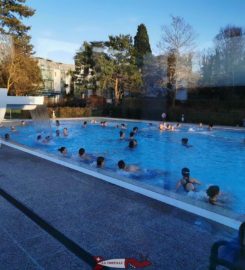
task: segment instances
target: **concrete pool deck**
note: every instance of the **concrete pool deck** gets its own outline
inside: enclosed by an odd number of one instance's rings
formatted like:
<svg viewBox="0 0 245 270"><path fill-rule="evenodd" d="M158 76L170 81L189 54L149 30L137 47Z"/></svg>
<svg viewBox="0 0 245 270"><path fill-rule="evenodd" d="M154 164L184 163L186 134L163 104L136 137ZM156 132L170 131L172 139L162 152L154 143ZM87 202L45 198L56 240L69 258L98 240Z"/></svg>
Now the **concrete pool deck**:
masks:
<svg viewBox="0 0 245 270"><path fill-rule="evenodd" d="M170 270L174 269L203 270L208 268L208 260L211 244L217 240L235 237L237 232L219 224L191 214L133 192L70 169L3 145L0 149L0 188L23 204L69 239L77 244L91 256L101 256L106 259L119 258L135 258L139 260L146 256L153 264L146 269ZM0 197L0 268L5 270L12 269L93 269L86 262L75 256L69 248L63 245L61 240L55 238L23 213L3 197Z"/></svg>

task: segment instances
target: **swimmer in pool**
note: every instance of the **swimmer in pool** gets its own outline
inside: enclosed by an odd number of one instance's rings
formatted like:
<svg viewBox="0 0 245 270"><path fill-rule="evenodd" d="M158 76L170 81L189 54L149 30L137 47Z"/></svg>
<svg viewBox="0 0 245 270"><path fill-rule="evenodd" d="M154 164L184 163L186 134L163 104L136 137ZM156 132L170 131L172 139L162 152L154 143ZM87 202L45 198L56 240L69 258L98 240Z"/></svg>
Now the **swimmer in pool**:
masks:
<svg viewBox="0 0 245 270"><path fill-rule="evenodd" d="M188 138L182 138L181 141L182 145L188 148L191 147L193 146L188 143Z"/></svg>
<svg viewBox="0 0 245 270"><path fill-rule="evenodd" d="M4 139L7 141L10 140L10 136L9 133L7 133L4 135Z"/></svg>
<svg viewBox="0 0 245 270"><path fill-rule="evenodd" d="M184 186L183 187L186 192L192 191L195 191L196 189L196 185L200 185L202 183L196 179L192 178L190 178L190 170L187 168L183 168L181 172L183 177L177 182L176 187L176 191L178 190L180 186Z"/></svg>
<svg viewBox="0 0 245 270"><path fill-rule="evenodd" d="M175 129L174 125L170 125L169 128L170 131L175 131Z"/></svg>
<svg viewBox="0 0 245 270"><path fill-rule="evenodd" d="M125 138L125 132L121 131L119 133L120 136L120 140L124 140Z"/></svg>
<svg viewBox="0 0 245 270"><path fill-rule="evenodd" d="M41 134L40 136L39 134L37 137L37 142L41 142L42 138Z"/></svg>
<svg viewBox="0 0 245 270"><path fill-rule="evenodd" d="M97 159L96 164L97 162L97 168L103 168L105 163L105 158L101 156L100 155Z"/></svg>
<svg viewBox="0 0 245 270"><path fill-rule="evenodd" d="M138 172L140 170L138 166L132 165L126 165L124 161L122 160L121 159L118 163L118 167L121 171L122 170L129 172Z"/></svg>
<svg viewBox="0 0 245 270"><path fill-rule="evenodd" d="M44 140L43 139L42 143L46 144L50 142L51 140L51 136L46 136Z"/></svg>
<svg viewBox="0 0 245 270"><path fill-rule="evenodd" d="M129 136L129 140L133 140L134 138L135 133L133 131L131 132L130 132Z"/></svg>
<svg viewBox="0 0 245 270"><path fill-rule="evenodd" d="M60 125L60 124L59 120L56 120L56 126L59 127Z"/></svg>
<svg viewBox="0 0 245 270"><path fill-rule="evenodd" d="M11 126L11 128L10 128L12 132L16 132L17 131L15 127L16 126Z"/></svg>
<svg viewBox="0 0 245 270"><path fill-rule="evenodd" d="M134 127L133 130L133 132L134 134L138 133L138 127Z"/></svg>
<svg viewBox="0 0 245 270"><path fill-rule="evenodd" d="M63 134L66 138L68 135L68 130L69 129L65 128L63 130Z"/></svg>
<svg viewBox="0 0 245 270"><path fill-rule="evenodd" d="M129 148L133 149L134 148L137 146L137 142L134 138L133 140L130 140L129 143Z"/></svg>
<svg viewBox="0 0 245 270"><path fill-rule="evenodd" d="M209 203L213 205L217 205L217 201L218 197L220 194L220 190L219 186L213 185L211 187L210 185L206 192L206 195L207 193Z"/></svg>
<svg viewBox="0 0 245 270"><path fill-rule="evenodd" d="M65 147L61 147L57 150L64 156L68 155L67 154L67 148Z"/></svg>
<svg viewBox="0 0 245 270"><path fill-rule="evenodd" d="M161 131L167 130L166 129L165 124L164 123L160 123L159 128Z"/></svg>
<svg viewBox="0 0 245 270"><path fill-rule="evenodd" d="M123 122L121 125L121 129L126 129L127 128L125 124Z"/></svg>
<svg viewBox="0 0 245 270"><path fill-rule="evenodd" d="M87 154L86 153L84 148L80 148L78 152L78 156L79 156L81 160L86 161L92 161L93 158L91 158L93 157Z"/></svg>
<svg viewBox="0 0 245 270"><path fill-rule="evenodd" d="M87 121L84 121L82 127L85 128L87 127Z"/></svg>

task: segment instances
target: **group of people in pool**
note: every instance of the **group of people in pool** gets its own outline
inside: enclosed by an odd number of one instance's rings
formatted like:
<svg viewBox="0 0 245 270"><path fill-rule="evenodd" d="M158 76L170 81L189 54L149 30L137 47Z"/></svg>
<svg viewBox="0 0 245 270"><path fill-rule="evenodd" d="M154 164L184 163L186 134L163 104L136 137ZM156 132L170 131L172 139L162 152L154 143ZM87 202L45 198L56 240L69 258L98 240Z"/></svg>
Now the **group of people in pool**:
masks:
<svg viewBox="0 0 245 270"><path fill-rule="evenodd" d="M162 131L175 131L176 128L180 127L180 124L178 123L177 122L176 126L169 124L165 124L167 123L163 122L159 124L159 130Z"/></svg>
<svg viewBox="0 0 245 270"><path fill-rule="evenodd" d="M78 156L80 160L85 162L86 163L94 163L96 160L96 164L97 168L103 168L105 164L105 158L102 156L97 157L97 158L91 154L87 154L84 148L80 148L78 151ZM126 164L123 160L119 160L117 166L118 164L118 169L123 170L127 172L135 172L140 171L140 168L138 166L134 165L126 165ZM62 155L63 156L68 156L68 151L66 147L63 146L58 149L58 150Z"/></svg>
<svg viewBox="0 0 245 270"><path fill-rule="evenodd" d="M17 130L15 126L13 125L11 126L10 127L10 131L13 133L17 132ZM9 133L5 133L4 136L4 138L6 141L10 140L10 134ZM26 125L26 121L22 120L20 123L21 126L25 126ZM0 127L5 127L3 125Z"/></svg>
<svg viewBox="0 0 245 270"><path fill-rule="evenodd" d="M125 132L121 130L119 133L119 136L120 140L126 140L129 142L128 147L132 149L136 147L138 143L136 139L135 140L135 136L138 132L138 127L134 127L132 131L129 133L129 137L127 140L126 136ZM125 124L121 124L121 129L126 129L126 128Z"/></svg>
<svg viewBox="0 0 245 270"><path fill-rule="evenodd" d="M182 186L185 192L196 191L196 186L201 184L201 182L194 178L190 178L190 170L187 168L183 168L181 172L182 177L176 185L176 191ZM119 133L119 139L122 140L128 141L128 147L132 149L137 146L137 141L135 137L138 132L138 127L134 127L129 134L129 138L126 138L125 130L127 129L127 125L123 123L115 127L121 129ZM103 168L105 165L105 157L101 156L96 157L91 154L87 154L84 148L79 148L78 155L79 159L85 162L90 163L95 163L98 168ZM208 198L209 204L217 204L217 199L220 194L220 190L218 186L212 184L206 191ZM117 164L118 169L128 172L136 172L141 171L139 167L135 165L130 165L126 164L124 160L119 160ZM50 135L43 137L40 133L37 137L37 142L44 143L44 144L49 143L52 138ZM175 130L175 127L171 125L160 124L159 129L162 130ZM66 147L62 146L57 150L64 156L68 156L68 152ZM186 147L192 147L188 142L188 138L182 138L181 141L182 145ZM57 128L56 132L56 136L58 137L60 136L60 132L59 128L60 124L59 120L56 120L56 126ZM63 129L63 136L66 137L68 136L68 130L65 126ZM106 121L101 121L100 126L104 127L108 126ZM87 127L88 122L84 121L82 125L83 129ZM5 135L5 140L9 140L10 136L7 132ZM11 126L11 131L14 132L17 130ZM210 124L209 129L211 130L213 126ZM180 128L180 123L175 126ZM98 123L92 120L91 123Z"/></svg>
<svg viewBox="0 0 245 270"><path fill-rule="evenodd" d="M178 123L175 125L171 125L173 124L165 123L164 121L159 124L159 130L162 131L176 131L176 129L178 129L181 125L182 124ZM207 129L208 131L212 131L213 129L213 124L209 124ZM199 123L199 129L203 129L203 124L201 123ZM195 129L191 128L190 127L189 131L193 131Z"/></svg>
<svg viewBox="0 0 245 270"><path fill-rule="evenodd" d="M120 140L126 140L128 141L128 147L131 149L136 147L137 145L137 140L135 139L135 135L137 134L139 130L137 126L133 127L132 131L129 133L129 137L127 140L126 136L125 132L123 130L127 129L127 127L123 122L121 125L117 125L116 128L120 128L121 129L119 133ZM90 154L86 153L84 148L80 148L78 152L78 157L79 155L80 160L84 161L88 163L94 163L96 160L96 166L99 168L103 168L105 163L105 158L102 156L96 157ZM133 165L126 165L124 161L121 159L118 163L118 169L123 170L129 172L135 172L140 170L139 166ZM57 150L64 156L68 156L68 151L66 147L62 146ZM101 121L100 126L104 127L108 126L106 121ZM63 128L63 134L64 136L68 135L68 131L67 128ZM86 127L87 125L87 121L83 121L82 127ZM57 119L56 121L56 126L59 127L60 125L59 121ZM98 123L96 122L92 121L90 122L93 123ZM56 137L57 135L57 131L59 131L60 130L56 130Z"/></svg>
<svg viewBox="0 0 245 270"><path fill-rule="evenodd" d="M201 185L201 183L199 180L190 177L190 172L189 168L186 168L186 167L181 170L182 178L177 182L176 187L176 191L182 186L186 192L195 191L196 191L196 187L197 185ZM217 201L218 197L220 194L220 190L219 186L215 185L210 185L206 191L206 194L208 198L208 202L213 205L219 204Z"/></svg>

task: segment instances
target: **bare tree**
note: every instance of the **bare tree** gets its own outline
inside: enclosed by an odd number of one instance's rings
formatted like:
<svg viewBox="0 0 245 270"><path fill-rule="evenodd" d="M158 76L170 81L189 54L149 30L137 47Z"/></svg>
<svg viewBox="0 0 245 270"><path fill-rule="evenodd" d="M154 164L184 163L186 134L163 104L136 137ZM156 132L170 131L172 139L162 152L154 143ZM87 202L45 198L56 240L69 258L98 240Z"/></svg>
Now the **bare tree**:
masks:
<svg viewBox="0 0 245 270"><path fill-rule="evenodd" d="M194 57L195 43L196 35L191 25L186 22L182 17L176 16L171 16L172 21L170 25L166 25L162 26L162 34L161 39L158 46L163 53L166 57L166 63L168 71L169 78L168 79L168 84L173 91L172 105L174 106L177 92L177 89L181 86L193 86L194 82L198 77L193 75L192 65L193 55Z"/></svg>
<svg viewBox="0 0 245 270"><path fill-rule="evenodd" d="M219 32L216 36L214 40L215 46L215 53L219 55L219 66L216 72L222 78L221 80L224 85L230 85L234 88L235 84L244 84L244 67L245 63L244 59L245 53L245 30L241 27L229 25L224 28L221 28Z"/></svg>
<svg viewBox="0 0 245 270"><path fill-rule="evenodd" d="M192 52L195 48L196 33L194 31L191 25L186 22L185 21L182 17L176 16L171 16L172 21L170 25L166 25L162 26L162 35L161 40L159 43L159 47L162 49L166 52L168 52L173 50L179 53L179 54L184 53L188 53Z"/></svg>

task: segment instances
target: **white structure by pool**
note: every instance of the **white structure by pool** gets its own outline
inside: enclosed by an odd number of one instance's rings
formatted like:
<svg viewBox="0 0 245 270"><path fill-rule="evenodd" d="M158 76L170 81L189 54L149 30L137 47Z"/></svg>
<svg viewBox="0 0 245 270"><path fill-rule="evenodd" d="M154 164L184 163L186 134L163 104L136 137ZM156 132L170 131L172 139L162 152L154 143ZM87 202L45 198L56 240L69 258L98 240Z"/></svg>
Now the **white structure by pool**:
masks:
<svg viewBox="0 0 245 270"><path fill-rule="evenodd" d="M8 96L7 93L7 89L3 88L0 88L0 123L4 120L5 112L6 114L6 109L9 108L25 110L31 110L35 109L37 105L43 105L44 101L44 97L40 96Z"/></svg>

